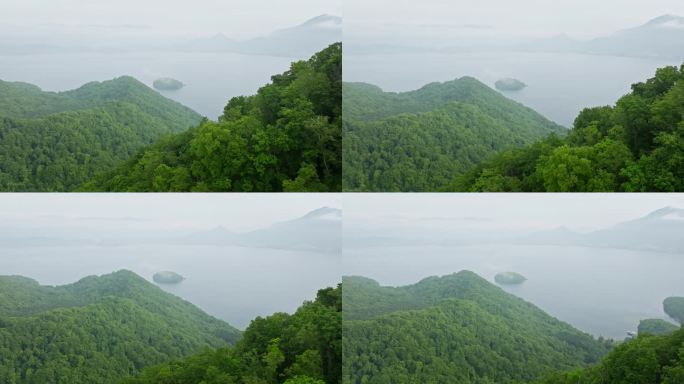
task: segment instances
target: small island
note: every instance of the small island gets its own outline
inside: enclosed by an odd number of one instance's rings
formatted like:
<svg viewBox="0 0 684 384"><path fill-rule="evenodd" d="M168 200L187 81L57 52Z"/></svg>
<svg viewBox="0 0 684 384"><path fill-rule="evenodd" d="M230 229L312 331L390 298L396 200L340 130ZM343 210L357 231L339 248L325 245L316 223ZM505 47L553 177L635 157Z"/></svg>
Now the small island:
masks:
<svg viewBox="0 0 684 384"><path fill-rule="evenodd" d="M154 274L153 279L156 283L161 284L177 284L184 280L184 277L174 272L168 271L162 271Z"/></svg>
<svg viewBox="0 0 684 384"><path fill-rule="evenodd" d="M667 321L660 319L644 319L646 320L641 320L638 326L638 334L665 335L672 333L679 329L679 327Z"/></svg>
<svg viewBox="0 0 684 384"><path fill-rule="evenodd" d="M664 300L663 305L664 310L666 314L680 323L684 323L684 297L669 297Z"/></svg>
<svg viewBox="0 0 684 384"><path fill-rule="evenodd" d="M528 279L523 276L515 272L504 272L498 273L495 277L495 282L499 284L514 285L521 284Z"/></svg>
<svg viewBox="0 0 684 384"><path fill-rule="evenodd" d="M497 89L504 91L518 91L524 89L527 85L521 81L513 78L504 78L496 81L495 86Z"/></svg>
<svg viewBox="0 0 684 384"><path fill-rule="evenodd" d="M160 90L172 91L180 89L185 85L183 83L175 79L171 78L159 78L153 82L154 88Z"/></svg>

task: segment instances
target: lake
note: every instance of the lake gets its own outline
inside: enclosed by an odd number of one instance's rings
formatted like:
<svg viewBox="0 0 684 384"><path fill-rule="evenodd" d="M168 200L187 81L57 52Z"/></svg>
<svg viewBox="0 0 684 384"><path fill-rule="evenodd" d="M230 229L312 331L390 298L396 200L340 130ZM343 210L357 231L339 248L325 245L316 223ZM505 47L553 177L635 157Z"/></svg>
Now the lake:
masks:
<svg viewBox="0 0 684 384"><path fill-rule="evenodd" d="M630 85L636 82L644 81L654 75L656 69L668 65L681 65L681 62L654 59L555 53L486 52L466 52L453 54L431 53L382 54L374 55L344 55L344 81L360 81L378 85L386 91L400 92L416 89L435 81L443 82L466 76L473 76L494 89L495 81L507 77L517 78L527 84L527 88L517 92L502 92L508 97L520 102L559 124L570 128L579 111L586 107L614 104L618 98L630 91Z"/></svg>
<svg viewBox="0 0 684 384"><path fill-rule="evenodd" d="M21 275L35 279L44 285L59 285L72 283L88 275L100 275L123 269L129 269L151 281L154 273L164 270L175 271L187 279L176 285L159 285L165 290L191 302L213 316L220 318L243 330L255 316L266 316L279 311L292 313L306 300L314 299L318 289L333 286L340 282L340 255L253 248L209 246L164 246L146 245L142 246L103 247L96 246L3 248L0 253L0 275Z"/></svg>
<svg viewBox="0 0 684 384"><path fill-rule="evenodd" d="M506 271L518 272L529 279L519 286L503 286L505 290L534 304L553 316L593 335L623 339L628 331L635 331L640 319L657 318L668 319L662 308L662 300L668 296L684 296L684 279L680 276L684 268L684 258L675 254L577 247L483 245L462 247L400 247L344 249L343 275L360 275L375 279L383 285L397 286L412 284L428 276L451 274L463 270L471 270L493 283L495 274Z"/></svg>
<svg viewBox="0 0 684 384"><path fill-rule="evenodd" d="M176 91L164 91L160 93L193 109L202 115L214 119L221 115L224 107L231 97L254 94L260 87L269 83L271 76L286 71L295 59L283 57L245 55L230 53L203 53L159 52L154 52L38 54L24 55L0 55L0 79L7 81L20 81L34 84L47 91L62 91L74 89L88 82L109 80L124 75L131 75L151 87L154 80L161 77L172 77L184 83L185 87Z"/></svg>

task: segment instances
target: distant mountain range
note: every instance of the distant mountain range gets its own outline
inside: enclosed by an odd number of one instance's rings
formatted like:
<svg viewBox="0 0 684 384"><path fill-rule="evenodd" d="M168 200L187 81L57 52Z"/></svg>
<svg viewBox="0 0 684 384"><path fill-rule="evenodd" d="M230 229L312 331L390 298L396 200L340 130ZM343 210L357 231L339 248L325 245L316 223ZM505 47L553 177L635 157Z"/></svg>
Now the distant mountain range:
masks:
<svg viewBox="0 0 684 384"><path fill-rule="evenodd" d="M669 252L684 252L684 241L681 240L684 233L684 209L672 207L664 207L640 218L618 224L613 227L584 234L578 233L566 228L561 228L550 231L540 232L520 241L526 243L561 245L574 245L656 251Z"/></svg>
<svg viewBox="0 0 684 384"><path fill-rule="evenodd" d="M556 245L561 246L580 246L665 252L684 252L684 241L680 238L684 230L684 209L672 207L664 207L648 214L643 217L617 224L611 227L587 233L576 232L564 226L548 230L531 233L523 231L499 231L495 233L477 229L448 231L447 235L443 231L438 234L432 228L424 230L416 227L408 227L399 232L380 228L374 231L348 224L345 228L345 247L352 248L419 246L460 246L484 244Z"/></svg>
<svg viewBox="0 0 684 384"><path fill-rule="evenodd" d="M221 34L193 40L186 43L179 44L174 48L185 51L210 52L233 52L247 54L268 55L294 57L307 56L334 42L342 41L342 18L330 15L320 15L294 27L277 30L267 35L243 41L233 39Z"/></svg>
<svg viewBox="0 0 684 384"><path fill-rule="evenodd" d="M684 59L684 17L672 15L663 15L653 19L642 25L637 27L621 30L607 36L595 38L587 41L574 39L564 34L523 44L516 48L522 50L552 52L573 52L602 55L667 58L680 60Z"/></svg>
<svg viewBox="0 0 684 384"><path fill-rule="evenodd" d="M196 233L177 241L188 244L204 245L208 244L217 245L232 245L259 248L270 248L303 251L313 251L330 253L341 252L342 210L335 208L323 207L312 211L301 217L294 219L274 224L269 227L245 233L233 233L221 227L207 231Z"/></svg>
<svg viewBox="0 0 684 384"><path fill-rule="evenodd" d="M230 231L223 227L218 227L208 230L191 233L177 233L172 236L147 235L141 234L134 238L124 236L110 237L95 239L83 234L75 236L53 233L49 231L38 234L6 233L0 235L0 242L3 247L14 247L39 246L43 247L92 245L114 247L141 244L209 245L222 246L236 246L252 248L267 248L297 251L306 251L328 253L340 253L342 248L342 211L336 208L326 207L321 207L297 218L277 223L265 228L242 233Z"/></svg>
<svg viewBox="0 0 684 384"><path fill-rule="evenodd" d="M106 46L56 39L52 36L43 36L40 41L32 41L18 42L11 40L4 40L0 36L0 51L7 54L32 54L89 52L124 52L157 50L168 51L209 52L230 52L246 54L281 56L296 58L307 57L325 47L342 39L342 18L337 16L324 14L312 18L300 24L293 27L276 30L266 35L246 40L239 40L220 34L193 39L182 39L173 40L165 39L129 41L125 44Z"/></svg>

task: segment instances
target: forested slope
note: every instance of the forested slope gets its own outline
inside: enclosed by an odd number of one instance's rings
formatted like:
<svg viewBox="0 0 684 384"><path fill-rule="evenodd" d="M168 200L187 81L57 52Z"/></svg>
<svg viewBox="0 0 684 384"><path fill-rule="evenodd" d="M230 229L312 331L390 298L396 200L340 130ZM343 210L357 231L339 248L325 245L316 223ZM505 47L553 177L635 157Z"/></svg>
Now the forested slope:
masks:
<svg viewBox="0 0 684 384"><path fill-rule="evenodd" d="M595 362L609 350L610 342L598 340L548 315L533 305L507 293L471 272L464 271L449 276L427 278L414 285L396 288L379 286L375 281L358 277L343 278L344 292L343 349L344 353L343 378L344 383L510 383L538 378L551 371L581 367Z"/></svg>
<svg viewBox="0 0 684 384"><path fill-rule="evenodd" d="M42 286L30 279L13 276L0 277L0 382L15 384L74 383L114 383L129 375L138 373L143 367L196 353L205 348L226 346L235 343L240 337L240 332L226 323L210 316L191 304L163 291L130 271L121 271L107 275L87 277L73 284L55 287Z"/></svg>
<svg viewBox="0 0 684 384"><path fill-rule="evenodd" d="M597 365L590 368L564 373L553 374L535 384L677 384L684 383L684 329L680 329L666 336L640 335L635 339L626 341L618 346Z"/></svg>
<svg viewBox="0 0 684 384"><path fill-rule="evenodd" d="M184 130L200 122L201 117L192 110L166 98L131 77L121 77L110 81L89 83L75 90L60 93L46 92L35 86L23 83L12 83L0 81L0 191L67 191L72 190L97 174L112 169L121 162L127 159L143 146L150 144L164 135Z"/></svg>
<svg viewBox="0 0 684 384"><path fill-rule="evenodd" d="M614 106L587 108L579 114L569 135L563 139L552 137L524 148L505 151L492 157L454 182L449 189L457 191L525 191L580 192L590 191L671 192L684 190L684 64L681 68L665 67L657 70L654 77L644 82L634 84L630 93L620 98Z"/></svg>
<svg viewBox="0 0 684 384"><path fill-rule="evenodd" d="M434 191L446 188L454 179L493 154L504 149L521 147L553 133L564 135L566 130L526 107L507 98L471 77L465 77L453 81L429 84L415 91L400 93L383 92L380 88L365 83L347 83L343 84L344 132L343 148L344 166L344 189L352 191Z"/></svg>
<svg viewBox="0 0 684 384"><path fill-rule="evenodd" d="M341 187L341 107L342 45L338 42L315 54L310 60L295 62L286 73L272 76L271 83L259 89L256 95L236 97L230 100L218 122L206 121L185 133L165 138L141 151L114 171L100 175L81 189L91 191L339 191Z"/></svg>
<svg viewBox="0 0 684 384"><path fill-rule="evenodd" d="M146 369L139 377L125 381L126 384L191 384L195 383L210 384L246 383L263 384L277 383L298 384L336 384L341 382L341 287L319 290L316 299L311 302L306 302L293 314L277 313L267 317L253 320L241 339L234 348L226 348L206 351L197 355Z"/></svg>

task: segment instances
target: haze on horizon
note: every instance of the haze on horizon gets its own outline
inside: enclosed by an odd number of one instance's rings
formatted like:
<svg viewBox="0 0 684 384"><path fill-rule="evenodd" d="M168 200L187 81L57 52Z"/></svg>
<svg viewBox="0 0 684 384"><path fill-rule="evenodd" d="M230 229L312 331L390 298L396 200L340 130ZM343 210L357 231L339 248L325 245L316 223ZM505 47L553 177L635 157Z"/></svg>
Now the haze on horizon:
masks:
<svg viewBox="0 0 684 384"><path fill-rule="evenodd" d="M448 232L460 229L487 231L492 230L513 231L540 231L564 227L580 232L594 231L607 228L626 221L637 219L664 207L684 208L684 197L676 194L607 194L381 194L350 194L344 196L345 227L372 226L377 229L384 228L434 228Z"/></svg>
<svg viewBox="0 0 684 384"><path fill-rule="evenodd" d="M549 2L534 0L524 0L513 2L502 0L487 0L466 4L443 0L428 0L424 2L380 0L370 2L358 0L347 0L345 4L345 42L352 44L379 44L441 46L460 45L453 39L466 38L475 43L489 41L509 41L544 38L564 34L581 39L586 39L608 35L616 31L641 25L654 18L666 14L684 16L684 3L674 0L657 0L646 2L635 0L609 0L600 2L588 0L564 0Z"/></svg>
<svg viewBox="0 0 684 384"><path fill-rule="evenodd" d="M98 0L86 2L74 0L48 1L44 0L4 0L0 8L0 40L13 40L33 41L44 39L64 42L111 43L134 42L182 37L192 38L222 34L237 39L246 39L265 35L275 30L295 26L313 17L323 14L341 15L341 2L337 0L296 0L274 3L268 0L240 0L228 2L217 0L204 0L193 2L178 0L150 0L146 1L124 0L114 2Z"/></svg>
<svg viewBox="0 0 684 384"><path fill-rule="evenodd" d="M241 232L268 227L274 223L298 218L313 210L325 206L341 208L340 195L330 194L179 194L81 194L77 197L61 194L6 194L0 198L0 232L21 229L25 230L48 229L75 230L94 233L101 233L109 231L135 232L140 231L189 231L206 230L220 226L228 230Z"/></svg>

